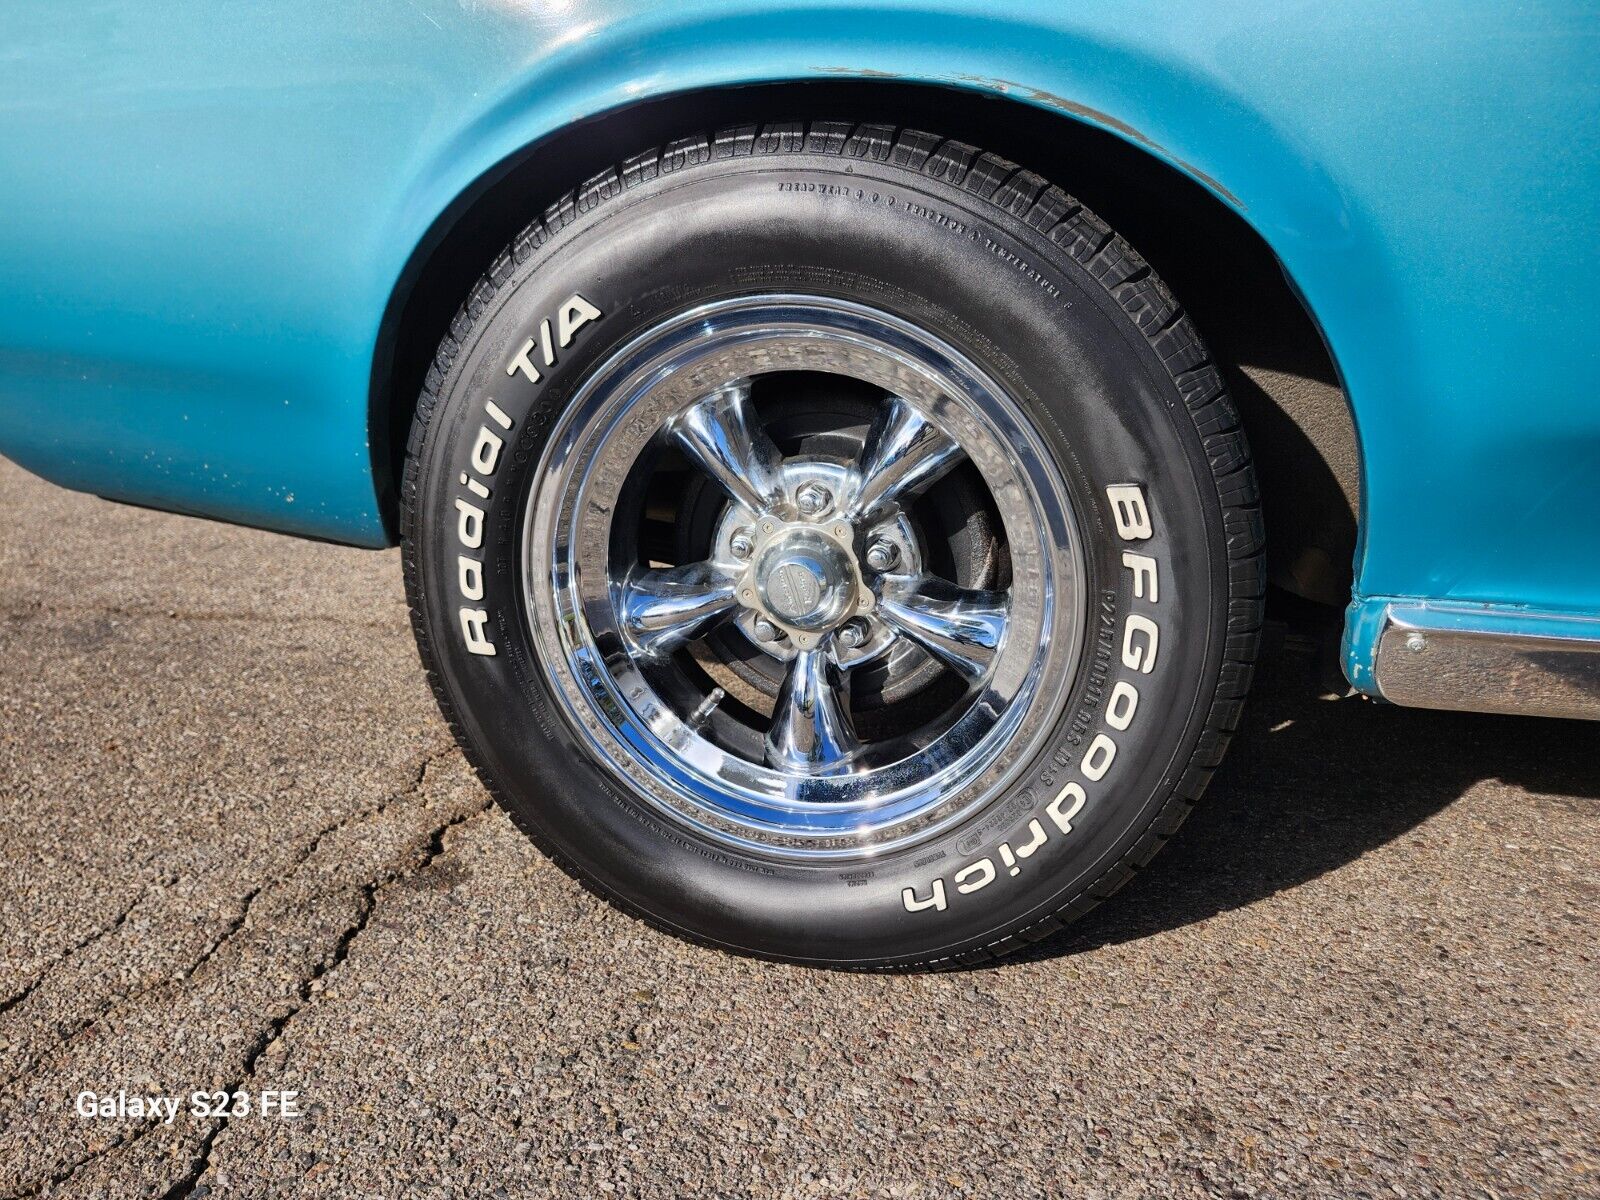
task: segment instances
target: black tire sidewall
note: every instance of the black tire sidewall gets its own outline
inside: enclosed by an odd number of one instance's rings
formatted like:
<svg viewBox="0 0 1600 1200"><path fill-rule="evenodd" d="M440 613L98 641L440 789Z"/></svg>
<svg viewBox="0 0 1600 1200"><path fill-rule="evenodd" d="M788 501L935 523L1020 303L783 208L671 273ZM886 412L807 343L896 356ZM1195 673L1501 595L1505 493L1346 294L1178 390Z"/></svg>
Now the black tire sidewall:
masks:
<svg viewBox="0 0 1600 1200"><path fill-rule="evenodd" d="M910 171L805 154L702 165L641 183L567 222L522 263L510 266L458 345L418 449L411 541L426 639L447 710L498 798L538 843L602 894L676 932L743 952L837 965L912 965L980 950L1075 904L1157 823L1191 759L1216 687L1227 616L1227 558L1217 487L1175 383L1144 336L1097 280L1036 232L959 189ZM530 637L521 558L525 507L551 430L582 381L620 346L666 317L718 298L775 291L814 292L857 301L912 321L959 347L1012 391L1055 454L1072 494L1088 558L1079 674L1054 729L1012 786L959 826L911 848L848 864L807 865L732 851L651 806L592 759L555 699ZM468 654L458 618L458 497L484 508L483 601L494 656ZM575 294L603 314L579 330L536 384L505 369L522 345ZM488 501L475 498L461 483L490 398L513 423ZM1155 532L1135 542L1119 536L1106 488L1140 486ZM1129 615L1152 619L1161 631L1154 670L1145 675L1122 660ZM1137 687L1139 702L1127 730L1109 726L1104 703L1119 679ZM1160 600L1135 596L1125 550L1155 559ZM1044 809L1072 781L1088 797L1063 833ZM1115 742L1115 759L1098 782L1083 776L1085 750L1103 733ZM956 890L955 873L984 857L995 867L995 881L968 895ZM1049 837L1026 861L1000 851L1029 843L1035 819ZM909 912L904 897L926 898L941 879L945 905Z"/></svg>

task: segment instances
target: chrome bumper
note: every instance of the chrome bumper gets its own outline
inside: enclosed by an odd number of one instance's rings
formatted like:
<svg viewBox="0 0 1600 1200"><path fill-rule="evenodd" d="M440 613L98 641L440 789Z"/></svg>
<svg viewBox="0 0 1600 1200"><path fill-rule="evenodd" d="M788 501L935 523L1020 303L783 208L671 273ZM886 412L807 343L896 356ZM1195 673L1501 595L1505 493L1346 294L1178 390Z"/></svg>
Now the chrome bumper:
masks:
<svg viewBox="0 0 1600 1200"><path fill-rule="evenodd" d="M1556 614L1537 614L1476 606L1391 604L1385 612L1374 665L1375 690L1386 700L1406 706L1600 720L1600 620Z"/></svg>

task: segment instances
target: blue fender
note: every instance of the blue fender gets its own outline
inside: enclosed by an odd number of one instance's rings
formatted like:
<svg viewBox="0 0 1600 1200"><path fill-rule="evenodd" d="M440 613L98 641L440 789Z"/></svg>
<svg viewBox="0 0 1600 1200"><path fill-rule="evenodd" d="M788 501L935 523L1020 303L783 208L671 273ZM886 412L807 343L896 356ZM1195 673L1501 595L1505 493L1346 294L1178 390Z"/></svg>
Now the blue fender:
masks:
<svg viewBox="0 0 1600 1200"><path fill-rule="evenodd" d="M1206 185L1267 241L1324 332L1353 405L1363 456L1365 504L1356 598L1404 596L1521 604L1562 611L1600 610L1600 532L1593 521L1600 475L1600 408L1589 396L1597 357L1593 305L1572 293L1595 275L1600 186L1600 80L1584 50L1600 32L1600 10L1554 1L1510 8L1483 0L1429 12L1366 0L1288 13L1280 0L1125 4L939 1L755 4L748 0L380 2L353 8L301 0L260 11L109 0L86 35L79 4L17 0L3 18L14 69L0 78L0 230L0 450L51 479L106 495L363 545L386 542L367 442L369 376L383 312L411 256L441 213L493 167L572 121L669 92L765 81L879 75L1004 95L1109 129Z"/></svg>

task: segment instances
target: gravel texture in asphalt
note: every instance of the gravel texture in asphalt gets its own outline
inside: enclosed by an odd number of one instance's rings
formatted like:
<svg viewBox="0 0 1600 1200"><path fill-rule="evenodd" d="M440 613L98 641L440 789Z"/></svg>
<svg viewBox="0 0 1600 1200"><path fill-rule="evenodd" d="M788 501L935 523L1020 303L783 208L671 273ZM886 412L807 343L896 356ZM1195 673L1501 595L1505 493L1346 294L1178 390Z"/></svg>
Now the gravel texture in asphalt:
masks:
<svg viewBox="0 0 1600 1200"><path fill-rule="evenodd" d="M1290 638L1264 670L1243 733L1183 835L1119 897L1026 959L950 976L868 977L760 964L685 945L611 911L546 862L489 803L437 717L411 644L396 559L116 506L56 490L0 462L0 1197L525 1196L1600 1196L1600 886L1600 725L1410 711L1318 697ZM194 1114L191 1092L297 1092L301 1117ZM179 1096L175 1119L78 1116L78 1096Z"/></svg>

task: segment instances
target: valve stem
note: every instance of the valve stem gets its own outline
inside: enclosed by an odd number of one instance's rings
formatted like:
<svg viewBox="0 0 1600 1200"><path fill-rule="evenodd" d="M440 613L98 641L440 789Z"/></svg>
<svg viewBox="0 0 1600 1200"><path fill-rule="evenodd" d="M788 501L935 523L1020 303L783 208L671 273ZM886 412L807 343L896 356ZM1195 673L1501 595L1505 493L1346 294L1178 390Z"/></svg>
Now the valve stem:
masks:
<svg viewBox="0 0 1600 1200"><path fill-rule="evenodd" d="M687 722L690 727L697 730L702 727L726 695L725 689L719 686L714 688L694 710L690 715Z"/></svg>

